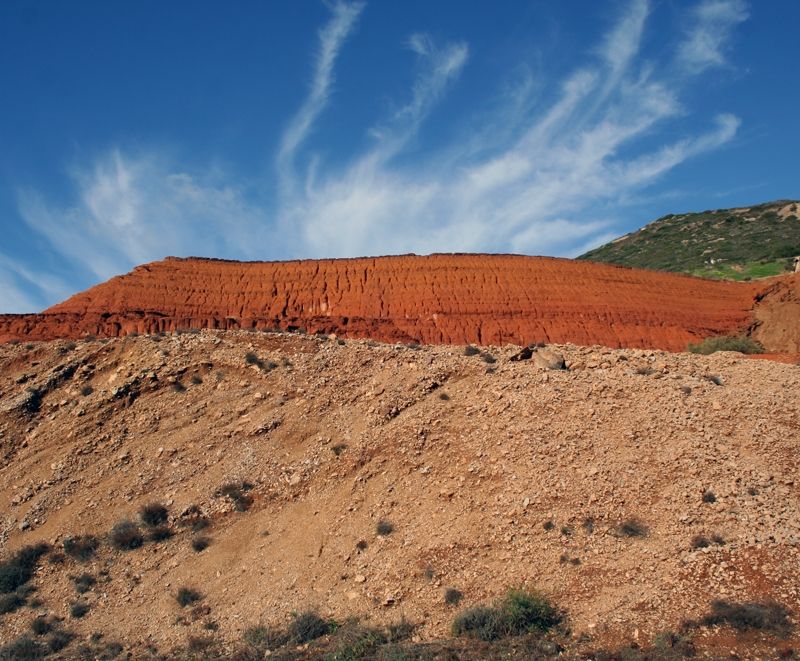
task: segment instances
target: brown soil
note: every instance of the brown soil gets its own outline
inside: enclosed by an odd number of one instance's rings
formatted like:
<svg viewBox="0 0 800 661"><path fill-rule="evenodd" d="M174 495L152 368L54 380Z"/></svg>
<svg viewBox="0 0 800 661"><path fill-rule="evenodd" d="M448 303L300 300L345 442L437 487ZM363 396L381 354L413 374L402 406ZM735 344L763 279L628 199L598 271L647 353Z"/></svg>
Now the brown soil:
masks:
<svg viewBox="0 0 800 661"><path fill-rule="evenodd" d="M724 282L573 260L503 255L414 255L377 258L244 263L215 260L174 258L138 267L128 275L116 277L37 315L0 315L0 341L113 336L191 328L239 329L276 327L395 342L495 344L545 342L683 351L688 343L713 335L754 331L771 353L797 353L800 337L797 289L800 275L754 283ZM793 304L769 292L776 283L785 283ZM773 314L772 302L778 301L780 312Z"/></svg>
<svg viewBox="0 0 800 661"><path fill-rule="evenodd" d="M463 592L462 607L490 601L512 585L541 589L567 612L573 651L640 642L706 613L712 600L777 602L800 614L800 501L798 435L800 425L800 372L796 366L722 353L709 356L566 345L547 348L564 355L568 370L539 369L533 360L511 360L519 347L488 348L496 362L454 346L410 347L285 334L205 331L164 337L0 345L0 556L41 539L59 547L68 535L94 533L103 541L97 558L86 563L42 564L32 582L43 605L0 616L0 641L24 633L37 612L58 615L82 640L97 630L139 655L147 643L167 651L212 621L220 626L213 636L231 643L256 622L285 624L293 611L313 608L342 620L354 614L373 624L409 618L422 641L447 635L456 609L443 601L446 587ZM173 538L128 552L111 550L105 537L113 524L155 500L168 506ZM726 627L703 627L694 636L701 655L770 658L800 642L794 633L785 641L762 633L739 634ZM199 554L190 548L192 533L181 525L194 505L212 520L210 546ZM69 577L87 571L100 579L84 596L91 608L83 619L69 619L68 607L77 597ZM230 499L213 495L225 482L252 482L250 509L237 513ZM181 586L195 587L204 594L200 610L179 607L174 596ZM617 526L631 517L643 521L650 533L641 539L619 536ZM725 543L693 550L692 538L716 533ZM379 520L392 522L391 535L376 534ZM716 502L703 502L704 491L714 491Z"/></svg>

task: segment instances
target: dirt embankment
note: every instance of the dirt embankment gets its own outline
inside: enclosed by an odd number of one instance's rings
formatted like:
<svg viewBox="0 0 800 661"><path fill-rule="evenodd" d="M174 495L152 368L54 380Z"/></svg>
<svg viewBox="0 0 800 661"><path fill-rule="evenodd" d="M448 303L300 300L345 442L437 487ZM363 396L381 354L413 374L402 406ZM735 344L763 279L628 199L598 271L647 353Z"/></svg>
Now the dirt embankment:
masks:
<svg viewBox="0 0 800 661"><path fill-rule="evenodd" d="M529 360L511 360L519 348L492 348L468 357L462 347L407 347L280 334L206 331L169 336L0 346L0 557L41 540L60 548L69 535L95 534L101 545L90 560L43 561L30 579L28 604L0 616L0 639L7 641L26 632L36 614L61 617L80 643L99 631L141 659L148 646L165 652L193 635L240 642L244 629L258 623L284 625L292 612L310 608L341 621L352 615L372 624L408 619L421 640L445 636L458 609L492 600L510 586L539 588L566 612L571 651L638 643L708 612L711 602L778 604L790 612L790 628L800 613L800 495L798 483L799 368L727 353L707 356L569 346L547 348L563 355L567 369L543 369L550 358L539 349ZM716 626L694 630L695 646L714 657L775 658L800 642L794 632L786 638ZM107 534L120 519L137 520L140 507L155 500L167 506L170 536L129 551L113 550ZM244 510L218 488L230 483L246 486ZM199 603L183 609L175 599L182 586L201 592ZM98 581L79 596L72 578L84 573ZM458 607L445 601L447 587L463 594ZM81 619L68 615L76 601L89 607ZM191 548L199 535L211 540L204 551ZM197 518L208 518L209 527L192 533ZM635 522L634 534L620 524Z"/></svg>
<svg viewBox="0 0 800 661"><path fill-rule="evenodd" d="M79 294L39 315L0 315L0 340L118 336L193 328L233 329L296 328L354 338L371 338L388 342L518 344L540 341L682 351L691 342L710 335L744 332L754 324L754 306L758 305L758 333L772 353L788 353L799 343L796 309L783 306L779 315L770 314L770 297L758 299L768 284L722 282L572 260L502 255L414 255L376 258L247 263L200 259L169 259L143 266ZM799 275L785 281L796 288Z"/></svg>

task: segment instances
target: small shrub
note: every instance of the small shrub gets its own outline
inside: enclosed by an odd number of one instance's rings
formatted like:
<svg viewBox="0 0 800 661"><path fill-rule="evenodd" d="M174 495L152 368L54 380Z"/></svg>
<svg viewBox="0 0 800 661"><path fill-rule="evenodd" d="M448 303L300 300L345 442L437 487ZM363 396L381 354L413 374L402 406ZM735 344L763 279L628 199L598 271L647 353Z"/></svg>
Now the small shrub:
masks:
<svg viewBox="0 0 800 661"><path fill-rule="evenodd" d="M384 520L380 520L376 527L376 531L379 536L387 536L394 531L394 527L392 523L388 521Z"/></svg>
<svg viewBox="0 0 800 661"><path fill-rule="evenodd" d="M718 386L722 386L724 383L723 378L717 375L705 375L704 378L709 381Z"/></svg>
<svg viewBox="0 0 800 661"><path fill-rule="evenodd" d="M245 355L245 363L248 365L255 365L261 368L264 366L263 361L253 352L247 352Z"/></svg>
<svg viewBox="0 0 800 661"><path fill-rule="evenodd" d="M47 646L51 652L59 652L68 646L75 636L71 632L60 630L55 630L47 637Z"/></svg>
<svg viewBox="0 0 800 661"><path fill-rule="evenodd" d="M24 596L17 592L14 592L0 595L0 614L5 614L13 612L26 605L26 600Z"/></svg>
<svg viewBox="0 0 800 661"><path fill-rule="evenodd" d="M648 527L642 522L637 519L631 518L619 524L616 529L617 536L632 538L646 537L649 533Z"/></svg>
<svg viewBox="0 0 800 661"><path fill-rule="evenodd" d="M452 588L448 588L445 590L444 597L445 603L449 605L458 605L462 599L463 595L458 589Z"/></svg>
<svg viewBox="0 0 800 661"><path fill-rule="evenodd" d="M47 656L48 650L44 645L26 635L20 637L4 645L0 646L0 659L6 660L30 660L43 659Z"/></svg>
<svg viewBox="0 0 800 661"><path fill-rule="evenodd" d="M653 374L655 371L654 369L648 366L641 366L634 369L634 373L638 375L648 376Z"/></svg>
<svg viewBox="0 0 800 661"><path fill-rule="evenodd" d="M72 578L75 589L79 594L84 594L96 584L96 580L95 577L88 573L84 573L80 575Z"/></svg>
<svg viewBox="0 0 800 661"><path fill-rule="evenodd" d="M710 547L711 543L705 536L697 535L692 538L691 543L691 549L699 549L706 548Z"/></svg>
<svg viewBox="0 0 800 661"><path fill-rule="evenodd" d="M243 634L243 639L246 644L259 650L265 650L282 645L285 641L285 637L266 626L260 625L247 628Z"/></svg>
<svg viewBox="0 0 800 661"><path fill-rule="evenodd" d="M582 526L584 530L587 534L593 534L595 527L595 521L593 517L587 517L583 522Z"/></svg>
<svg viewBox="0 0 800 661"><path fill-rule="evenodd" d="M501 605L507 631L512 635L519 635L527 633L544 633L558 624L562 619L556 608L551 605L542 595L521 590L510 590Z"/></svg>
<svg viewBox="0 0 800 661"><path fill-rule="evenodd" d="M335 444L331 449L332 451L337 457L340 456L343 451L347 449L348 445L341 443L339 444Z"/></svg>
<svg viewBox="0 0 800 661"><path fill-rule="evenodd" d="M75 560L85 562L91 559L99 546L99 541L94 535L84 535L75 537L68 537L64 540L63 545L64 552Z"/></svg>
<svg viewBox="0 0 800 661"><path fill-rule="evenodd" d="M684 385L680 387L680 389L685 395L689 395L692 393L692 389L690 386Z"/></svg>
<svg viewBox="0 0 800 661"><path fill-rule="evenodd" d="M486 363L488 364L492 364L496 363L496 359L492 355L487 352L483 352L481 355L482 360Z"/></svg>
<svg viewBox="0 0 800 661"><path fill-rule="evenodd" d="M149 539L154 542L160 542L165 541L169 539L173 536L173 531L169 526L163 525L159 525L151 528L149 532Z"/></svg>
<svg viewBox="0 0 800 661"><path fill-rule="evenodd" d="M178 590L176 596L176 600L181 607L185 607L189 605L197 602L203 599L203 594L193 588L183 587Z"/></svg>
<svg viewBox="0 0 800 661"><path fill-rule="evenodd" d="M710 490L706 490L702 495L702 502L710 504L711 503L715 503L717 499L714 493Z"/></svg>
<svg viewBox="0 0 800 661"><path fill-rule="evenodd" d="M193 375L190 380L191 384L194 385L200 385L203 383L203 379L198 375Z"/></svg>
<svg viewBox="0 0 800 661"><path fill-rule="evenodd" d="M52 630L53 626L52 621L43 616L38 616L31 622L30 626L31 630L35 635L40 636L47 634Z"/></svg>
<svg viewBox="0 0 800 661"><path fill-rule="evenodd" d="M41 557L51 549L47 544L41 543L24 547L18 551L7 560L0 563L0 594L14 592L30 580Z"/></svg>
<svg viewBox="0 0 800 661"><path fill-rule="evenodd" d="M735 603L722 600L716 600L711 603L711 613L702 618L700 622L703 626L728 625L739 631L758 630L770 631L780 635L785 635L792 628L789 619L789 614L786 608L774 602L764 603L747 602L743 603Z"/></svg>
<svg viewBox="0 0 800 661"><path fill-rule="evenodd" d="M368 542L365 540L359 540L356 544L356 549L360 552L362 552L368 548Z"/></svg>
<svg viewBox="0 0 800 661"><path fill-rule="evenodd" d="M484 606L477 606L466 610L457 615L452 624L452 633L457 636L463 635L485 641L493 641L502 637L504 633L501 613L497 609Z"/></svg>
<svg viewBox="0 0 800 661"><path fill-rule="evenodd" d="M716 533L711 536L711 541L716 545L717 545L721 546L726 544L726 540L720 535Z"/></svg>
<svg viewBox="0 0 800 661"><path fill-rule="evenodd" d="M306 643L321 637L329 633L332 630L331 623L325 620L313 611L306 611L296 615L288 627L288 634L293 641L299 644Z"/></svg>
<svg viewBox="0 0 800 661"><path fill-rule="evenodd" d="M57 552L51 553L48 557L48 562L53 565L63 565L66 561L66 556L62 553Z"/></svg>
<svg viewBox="0 0 800 661"><path fill-rule="evenodd" d="M464 351L464 355L467 356L474 356L480 354L480 349L471 345L469 345L465 347Z"/></svg>
<svg viewBox="0 0 800 661"><path fill-rule="evenodd" d="M87 396L91 395L94 391L91 385L84 385L80 390L80 394L83 396Z"/></svg>
<svg viewBox="0 0 800 661"><path fill-rule="evenodd" d="M138 526L133 522L129 520L123 520L114 525L110 533L110 540L112 544L116 549L125 551L137 549L142 546L144 539Z"/></svg>
<svg viewBox="0 0 800 661"><path fill-rule="evenodd" d="M441 392L438 396L441 401L448 401L451 399L449 395L445 392Z"/></svg>
<svg viewBox="0 0 800 661"><path fill-rule="evenodd" d="M70 608L70 614L72 618L78 619L82 618L89 612L90 608L89 604L85 602L75 602Z"/></svg>
<svg viewBox="0 0 800 661"><path fill-rule="evenodd" d="M555 524L552 520L548 520L543 523L543 527L545 531L550 531L554 529L555 528Z"/></svg>
<svg viewBox="0 0 800 661"><path fill-rule="evenodd" d="M326 658L337 661L354 661L358 659L374 659L379 648L389 642L386 634L379 628L362 626L351 622L337 631L335 652Z"/></svg>
<svg viewBox="0 0 800 661"><path fill-rule="evenodd" d="M411 637L416 627L403 617L400 621L391 623L386 627L388 642L393 643L403 641Z"/></svg>
<svg viewBox="0 0 800 661"><path fill-rule="evenodd" d="M140 520L146 525L152 527L164 524L168 519L168 511L166 507L159 503L150 503L140 508L139 512Z"/></svg>
<svg viewBox="0 0 800 661"><path fill-rule="evenodd" d="M455 635L465 635L487 641L497 640L502 637L529 634L542 635L561 622L563 616L543 596L534 592L511 589L495 607L477 606L463 612L456 617L451 628Z"/></svg>
<svg viewBox="0 0 800 661"><path fill-rule="evenodd" d="M234 482L223 485L214 494L219 497L227 497L233 502L235 510L242 512L248 510L254 500L246 492L253 488L249 482L233 483Z"/></svg>
<svg viewBox="0 0 800 661"><path fill-rule="evenodd" d="M573 531L570 527L565 525L561 527L560 531L563 536L571 536Z"/></svg>
<svg viewBox="0 0 800 661"><path fill-rule="evenodd" d="M746 336L739 336L723 335L706 338L697 344L688 344L688 351L697 354L707 355L719 351L734 351L746 354L755 354L764 353L764 347L758 342Z"/></svg>
<svg viewBox="0 0 800 661"><path fill-rule="evenodd" d="M753 496L757 496L759 493L758 488L750 486L747 491L748 495Z"/></svg>
<svg viewBox="0 0 800 661"><path fill-rule="evenodd" d="M207 548L211 542L211 538L204 536L200 536L194 538L191 543L191 548L196 552L201 552Z"/></svg>

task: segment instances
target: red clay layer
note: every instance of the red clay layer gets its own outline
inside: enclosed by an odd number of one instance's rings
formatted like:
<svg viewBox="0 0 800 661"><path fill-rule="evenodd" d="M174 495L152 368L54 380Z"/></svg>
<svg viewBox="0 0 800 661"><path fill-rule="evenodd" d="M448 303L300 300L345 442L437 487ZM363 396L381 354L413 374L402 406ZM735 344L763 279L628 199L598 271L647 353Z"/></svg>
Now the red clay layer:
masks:
<svg viewBox="0 0 800 661"><path fill-rule="evenodd" d="M523 344L538 341L575 344L684 350L688 343L710 335L765 330L754 308L765 309L774 284L717 281L566 259L501 255L411 255L375 258L246 263L194 258L171 258L143 266L76 295L38 315L0 315L0 341L113 336L194 328L304 328L308 333L323 332L348 337L370 337L381 341L434 343ZM797 352L784 337L781 346L767 347L774 352ZM788 289L798 289L794 279Z"/></svg>

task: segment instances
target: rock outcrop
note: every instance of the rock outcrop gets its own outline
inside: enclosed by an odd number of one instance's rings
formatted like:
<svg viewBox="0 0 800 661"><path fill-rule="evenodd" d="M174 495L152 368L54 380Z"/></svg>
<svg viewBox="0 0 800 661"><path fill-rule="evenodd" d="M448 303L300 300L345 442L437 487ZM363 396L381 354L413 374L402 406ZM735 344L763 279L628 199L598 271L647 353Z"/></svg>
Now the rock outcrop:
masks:
<svg viewBox="0 0 800 661"><path fill-rule="evenodd" d="M79 294L37 315L0 315L0 341L113 336L197 328L228 329L293 329L394 342L503 344L508 343L556 342L683 351L688 343L710 335L745 332L756 326L772 352L796 351L796 339L770 330L769 300L762 293L775 285L776 279L758 283L723 282L574 260L506 255L407 255L390 257L247 263L195 258L171 258L142 266ZM797 276L786 276L787 287L796 287ZM753 316L757 304L760 317Z"/></svg>

